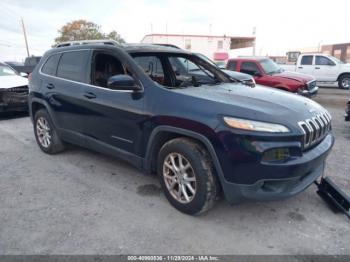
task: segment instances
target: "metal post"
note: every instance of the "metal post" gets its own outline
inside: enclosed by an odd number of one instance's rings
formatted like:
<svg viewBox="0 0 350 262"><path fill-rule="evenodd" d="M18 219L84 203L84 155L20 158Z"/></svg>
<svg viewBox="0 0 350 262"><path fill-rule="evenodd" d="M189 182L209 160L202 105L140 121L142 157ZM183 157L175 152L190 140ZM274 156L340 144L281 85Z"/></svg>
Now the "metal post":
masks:
<svg viewBox="0 0 350 262"><path fill-rule="evenodd" d="M24 22L22 16L21 19L22 26L24 37L26 48L28 58L30 56L29 51L28 43L27 38L25 27Z"/></svg>
<svg viewBox="0 0 350 262"><path fill-rule="evenodd" d="M256 28L254 25L253 30L253 35L255 38L254 37L253 48L253 56L257 55L256 54Z"/></svg>

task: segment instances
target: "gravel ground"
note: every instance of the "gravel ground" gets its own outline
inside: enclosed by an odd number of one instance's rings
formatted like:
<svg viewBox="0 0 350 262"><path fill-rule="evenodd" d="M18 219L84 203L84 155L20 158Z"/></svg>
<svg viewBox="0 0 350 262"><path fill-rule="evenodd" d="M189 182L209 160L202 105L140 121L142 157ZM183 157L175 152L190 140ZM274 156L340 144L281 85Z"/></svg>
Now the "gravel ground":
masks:
<svg viewBox="0 0 350 262"><path fill-rule="evenodd" d="M73 147L59 155L51 156L42 153L37 146L33 135L31 122L27 116L6 116L0 122L0 254L196 254L350 254L350 222L344 215L334 214L316 194L316 188L312 186L300 195L284 201L259 203L255 202L232 206L223 200L219 201L214 209L198 217L187 216L177 211L169 205L161 191L156 178L152 176L146 176L126 163L114 158L79 148ZM326 171L342 188L350 194L350 123L345 123L343 117L345 104L350 95L349 91L334 89L321 89L319 96L315 99L325 106L333 116L333 128L336 138L335 146L328 160Z"/></svg>

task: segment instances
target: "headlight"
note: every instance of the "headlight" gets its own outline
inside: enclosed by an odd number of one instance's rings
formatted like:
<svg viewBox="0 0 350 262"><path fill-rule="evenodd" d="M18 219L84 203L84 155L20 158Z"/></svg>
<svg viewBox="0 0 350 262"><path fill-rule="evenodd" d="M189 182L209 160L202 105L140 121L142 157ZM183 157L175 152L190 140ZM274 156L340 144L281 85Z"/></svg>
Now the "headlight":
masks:
<svg viewBox="0 0 350 262"><path fill-rule="evenodd" d="M223 118L226 124L231 127L234 128L245 130L256 131L262 132L281 133L286 133L290 131L288 128L282 125L278 124L264 122L249 120L230 117L225 117Z"/></svg>

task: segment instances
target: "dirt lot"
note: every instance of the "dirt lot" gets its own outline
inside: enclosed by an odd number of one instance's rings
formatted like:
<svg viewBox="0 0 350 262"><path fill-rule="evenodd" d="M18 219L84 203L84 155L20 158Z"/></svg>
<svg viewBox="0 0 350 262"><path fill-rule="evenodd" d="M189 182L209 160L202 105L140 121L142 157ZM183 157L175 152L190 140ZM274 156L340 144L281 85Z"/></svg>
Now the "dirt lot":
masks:
<svg viewBox="0 0 350 262"><path fill-rule="evenodd" d="M156 178L144 175L129 165L117 159L79 148L73 147L61 154L54 156L44 155L36 145L29 118L24 116L4 117L0 122L0 254L198 254L350 254L350 221L343 215L333 213L316 194L314 186L294 198L279 202L257 203L247 203L232 207L222 199L210 212L198 217L193 217L182 214L171 207L161 192ZM322 88L316 99L330 111L333 117L333 128L336 138L335 146L328 160L326 171L350 195L350 123L345 123L343 117L345 104L350 95L349 91Z"/></svg>

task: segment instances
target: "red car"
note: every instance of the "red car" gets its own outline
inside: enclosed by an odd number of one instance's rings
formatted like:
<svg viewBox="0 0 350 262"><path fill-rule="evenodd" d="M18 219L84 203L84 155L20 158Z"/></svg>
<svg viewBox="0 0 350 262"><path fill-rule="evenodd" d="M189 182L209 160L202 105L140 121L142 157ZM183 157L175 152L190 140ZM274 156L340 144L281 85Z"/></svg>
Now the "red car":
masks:
<svg viewBox="0 0 350 262"><path fill-rule="evenodd" d="M226 66L226 69L240 72L252 75L257 83L258 84L283 90L299 94L304 96L311 97L317 94L318 88L316 84L316 79L312 76L304 74L293 72L285 71L278 65L269 58L261 58L254 57L250 58L239 58L229 59Z"/></svg>

